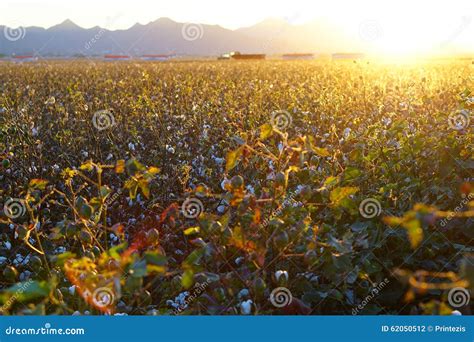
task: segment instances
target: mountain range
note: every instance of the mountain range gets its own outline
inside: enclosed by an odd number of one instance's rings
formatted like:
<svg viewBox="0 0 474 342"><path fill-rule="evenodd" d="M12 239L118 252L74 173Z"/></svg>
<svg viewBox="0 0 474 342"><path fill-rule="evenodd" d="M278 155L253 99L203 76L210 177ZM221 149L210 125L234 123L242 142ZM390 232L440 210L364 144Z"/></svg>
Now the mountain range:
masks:
<svg viewBox="0 0 474 342"><path fill-rule="evenodd" d="M136 24L128 29L118 30L109 30L98 26L87 29L83 28L68 20L47 29L38 27L27 27L11 28L0 25L0 54L9 55L32 54L42 56L65 56L84 55L89 56L109 54L138 56L146 54L167 54L211 56L234 51L245 53L329 53L339 51L359 51L364 49L360 41L353 40L337 27L323 20L319 20L297 25L282 19L271 18L252 26L233 30L214 25L183 23L176 22L168 18L161 18L145 25Z"/></svg>

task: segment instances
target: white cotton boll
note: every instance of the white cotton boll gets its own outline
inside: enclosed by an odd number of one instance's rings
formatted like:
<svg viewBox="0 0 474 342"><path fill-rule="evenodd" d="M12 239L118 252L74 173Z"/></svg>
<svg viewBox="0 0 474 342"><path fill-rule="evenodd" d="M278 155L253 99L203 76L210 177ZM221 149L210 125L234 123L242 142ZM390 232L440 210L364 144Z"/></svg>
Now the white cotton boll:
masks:
<svg viewBox="0 0 474 342"><path fill-rule="evenodd" d="M249 315L251 312L253 301L249 299L250 300L244 301L240 304L241 313L244 315Z"/></svg>
<svg viewBox="0 0 474 342"><path fill-rule="evenodd" d="M134 151L135 151L135 145L134 144L130 142L128 145L129 150Z"/></svg>
<svg viewBox="0 0 474 342"><path fill-rule="evenodd" d="M282 276L285 278L285 281L288 281L288 272L283 270L279 270L275 272L275 278L278 282Z"/></svg>
<svg viewBox="0 0 474 342"><path fill-rule="evenodd" d="M351 132L351 130L348 126L346 129L345 127L343 134L345 139L347 139L349 136Z"/></svg>
<svg viewBox="0 0 474 342"><path fill-rule="evenodd" d="M245 258L243 257L239 257L235 259L235 263L236 265L240 265L244 260Z"/></svg>
<svg viewBox="0 0 474 342"><path fill-rule="evenodd" d="M223 204L219 205L217 208L217 212L220 214L224 214L226 209L226 206Z"/></svg>
<svg viewBox="0 0 474 342"><path fill-rule="evenodd" d="M7 250L10 250L11 248L11 243L8 241L4 243L5 246Z"/></svg>
<svg viewBox="0 0 474 342"><path fill-rule="evenodd" d="M280 142L278 145L278 149L280 153L283 151L283 147L284 147L282 143Z"/></svg>
<svg viewBox="0 0 474 342"><path fill-rule="evenodd" d="M389 126L392 122L391 118L383 118L382 121L385 126Z"/></svg>
<svg viewBox="0 0 474 342"><path fill-rule="evenodd" d="M221 165L223 165L225 161L225 160L226 159L222 158L215 157L214 160L216 163L216 164Z"/></svg>
<svg viewBox="0 0 474 342"><path fill-rule="evenodd" d="M7 258L5 257L0 257L0 265L1 265L6 262Z"/></svg>
<svg viewBox="0 0 474 342"><path fill-rule="evenodd" d="M457 310L453 310L451 314L451 315L456 316L462 316L462 313L461 312Z"/></svg>
<svg viewBox="0 0 474 342"><path fill-rule="evenodd" d="M255 194L255 190L253 186L251 185L247 185L246 187L247 191L251 193L251 194Z"/></svg>
<svg viewBox="0 0 474 342"><path fill-rule="evenodd" d="M79 316L82 314L78 311L76 311L71 315L74 316Z"/></svg>
<svg viewBox="0 0 474 342"><path fill-rule="evenodd" d="M226 178L221 182L221 187L224 191L225 190L225 186L231 182Z"/></svg>
<svg viewBox="0 0 474 342"><path fill-rule="evenodd" d="M76 290L76 286L74 285L72 285L72 286L68 288L69 293L72 295L74 295Z"/></svg>
<svg viewBox="0 0 474 342"><path fill-rule="evenodd" d="M110 153L109 153L106 159L107 160L109 160L113 158L113 155Z"/></svg>
<svg viewBox="0 0 474 342"><path fill-rule="evenodd" d="M32 136L36 137L38 134L38 129L34 127L32 129Z"/></svg>
<svg viewBox="0 0 474 342"><path fill-rule="evenodd" d="M249 290L247 289L242 289L238 294L238 298L241 299L245 298L249 296Z"/></svg>
<svg viewBox="0 0 474 342"><path fill-rule="evenodd" d="M174 154L175 153L175 149L171 146L170 145L166 145L166 149L168 153Z"/></svg>

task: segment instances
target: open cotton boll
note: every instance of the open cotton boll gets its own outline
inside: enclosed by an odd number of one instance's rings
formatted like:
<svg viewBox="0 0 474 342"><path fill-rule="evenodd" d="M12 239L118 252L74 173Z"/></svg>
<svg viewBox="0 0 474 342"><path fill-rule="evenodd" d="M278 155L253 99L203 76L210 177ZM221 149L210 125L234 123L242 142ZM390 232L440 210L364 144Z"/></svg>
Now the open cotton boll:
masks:
<svg viewBox="0 0 474 342"><path fill-rule="evenodd" d="M249 299L249 300L244 301L240 303L240 306L241 312L243 315L247 315L251 314L251 312L253 301Z"/></svg>

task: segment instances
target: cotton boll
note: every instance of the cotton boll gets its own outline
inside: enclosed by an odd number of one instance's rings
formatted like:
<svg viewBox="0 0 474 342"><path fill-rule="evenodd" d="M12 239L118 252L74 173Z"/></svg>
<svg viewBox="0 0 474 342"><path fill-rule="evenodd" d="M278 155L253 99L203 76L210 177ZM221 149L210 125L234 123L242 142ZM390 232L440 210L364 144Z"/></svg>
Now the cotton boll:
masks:
<svg viewBox="0 0 474 342"><path fill-rule="evenodd" d="M244 301L241 303L240 304L240 308L241 312L243 315L247 315L251 314L251 312L253 301L249 299L249 300Z"/></svg>
<svg viewBox="0 0 474 342"><path fill-rule="evenodd" d="M282 280L282 281L287 282L288 280L288 272L283 270L279 270L275 272L275 278L278 283L280 281L280 277ZM281 278L282 276L283 278Z"/></svg>

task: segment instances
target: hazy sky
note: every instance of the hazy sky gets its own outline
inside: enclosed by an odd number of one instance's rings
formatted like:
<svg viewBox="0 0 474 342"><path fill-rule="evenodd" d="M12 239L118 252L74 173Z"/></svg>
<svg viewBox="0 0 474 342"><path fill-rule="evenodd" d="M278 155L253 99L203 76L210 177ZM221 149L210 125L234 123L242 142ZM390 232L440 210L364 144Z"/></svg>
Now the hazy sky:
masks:
<svg viewBox="0 0 474 342"><path fill-rule="evenodd" d="M282 17L296 24L305 22L311 19L323 17L338 24L349 32L357 33L361 29L361 25L370 24L362 29L372 30L370 23L376 23L376 29L383 31L383 39L378 43L398 51L402 45L407 50L418 48L423 45L435 44L448 40L470 50L474 50L474 0L338 0L237 0L233 1L203 0L79 0L0 0L0 24L11 26L34 26L50 27L63 21L68 18L85 28L97 25L111 29L128 28L137 22L145 24L160 17L167 17L180 22L197 22L207 24L217 24L230 29L252 25L268 17Z"/></svg>

